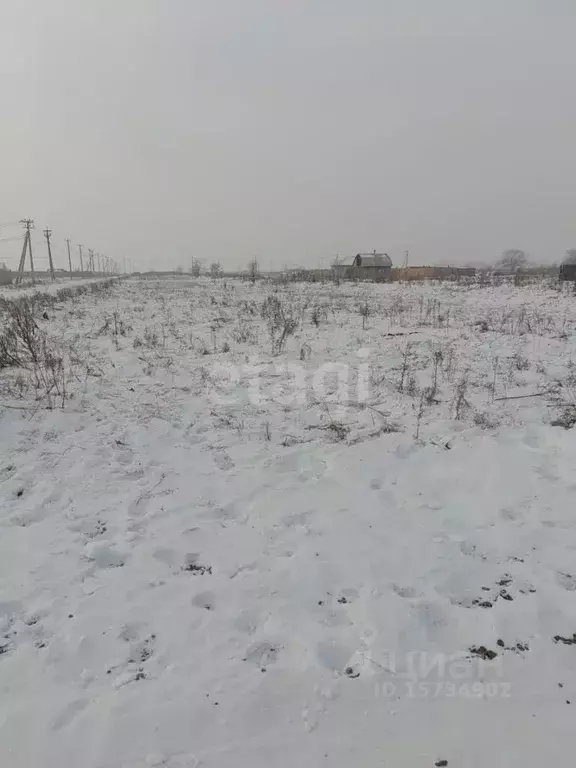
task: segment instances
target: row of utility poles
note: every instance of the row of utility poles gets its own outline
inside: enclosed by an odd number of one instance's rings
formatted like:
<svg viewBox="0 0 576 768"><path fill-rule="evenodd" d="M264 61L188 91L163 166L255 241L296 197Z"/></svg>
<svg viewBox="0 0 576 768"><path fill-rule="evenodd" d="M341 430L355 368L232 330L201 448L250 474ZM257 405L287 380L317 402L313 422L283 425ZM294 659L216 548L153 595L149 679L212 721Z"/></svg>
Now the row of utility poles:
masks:
<svg viewBox="0 0 576 768"><path fill-rule="evenodd" d="M99 253L95 253L94 249L88 249L88 256L85 270L83 245L78 245L80 265L80 274L87 272L91 274L118 274L120 270L116 261ZM31 231L34 227L34 219L27 218L20 221L25 230L24 241L20 259L16 283L21 283L24 276L26 256L29 256L30 271L32 282L34 282L35 272L32 246ZM46 227L43 231L47 246L50 273L51 279L55 281L55 273L52 255L51 242L52 230ZM70 239L66 239L70 278L72 279L73 273L70 245Z"/></svg>

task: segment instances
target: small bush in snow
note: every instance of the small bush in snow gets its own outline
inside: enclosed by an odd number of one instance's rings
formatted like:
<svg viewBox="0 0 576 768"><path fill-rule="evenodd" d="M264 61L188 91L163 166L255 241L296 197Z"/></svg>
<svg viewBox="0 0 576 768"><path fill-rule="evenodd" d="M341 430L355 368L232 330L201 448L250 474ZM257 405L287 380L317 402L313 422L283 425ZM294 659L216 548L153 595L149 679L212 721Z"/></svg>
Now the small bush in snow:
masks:
<svg viewBox="0 0 576 768"><path fill-rule="evenodd" d="M291 308L282 303L279 297L275 295L270 295L263 301L261 309L261 317L267 321L268 330L271 342L271 346L272 354L279 354L284 348L287 338L295 333L298 323L292 312Z"/></svg>
<svg viewBox="0 0 576 768"><path fill-rule="evenodd" d="M562 409L556 419L551 422L552 426L560 426L567 430L573 428L576 424L576 405L568 405Z"/></svg>

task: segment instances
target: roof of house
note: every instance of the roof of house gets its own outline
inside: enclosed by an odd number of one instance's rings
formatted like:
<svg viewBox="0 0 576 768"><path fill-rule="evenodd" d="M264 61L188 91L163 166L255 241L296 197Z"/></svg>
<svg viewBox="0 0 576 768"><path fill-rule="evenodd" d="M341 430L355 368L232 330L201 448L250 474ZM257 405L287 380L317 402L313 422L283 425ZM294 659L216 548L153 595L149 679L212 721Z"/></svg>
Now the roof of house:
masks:
<svg viewBox="0 0 576 768"><path fill-rule="evenodd" d="M390 258L387 254L378 254L374 252L369 254L357 254L356 258L361 257L361 266L366 267L392 267L392 262Z"/></svg>
<svg viewBox="0 0 576 768"><path fill-rule="evenodd" d="M566 265L576 266L576 253L572 253L572 254L567 255L565 259L562 262L562 266L568 266Z"/></svg>

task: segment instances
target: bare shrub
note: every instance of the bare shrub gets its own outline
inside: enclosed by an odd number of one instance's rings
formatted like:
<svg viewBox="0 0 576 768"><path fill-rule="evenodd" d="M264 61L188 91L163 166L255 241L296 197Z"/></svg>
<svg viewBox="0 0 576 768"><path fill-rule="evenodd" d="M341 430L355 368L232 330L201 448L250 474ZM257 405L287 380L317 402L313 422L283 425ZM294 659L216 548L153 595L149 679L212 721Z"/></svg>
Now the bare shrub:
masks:
<svg viewBox="0 0 576 768"><path fill-rule="evenodd" d="M348 435L350 431L349 427L340 421L331 420L327 426L327 428L334 440L339 441L345 440Z"/></svg>
<svg viewBox="0 0 576 768"><path fill-rule="evenodd" d="M414 439L418 441L420 436L420 431L422 419L424 415L426 408L427 403L430 402L429 388L425 388L421 393L418 406L416 413L417 418L415 434L414 435Z"/></svg>
<svg viewBox="0 0 576 768"><path fill-rule="evenodd" d="M469 382L468 379L468 374L466 371L457 383L452 404L453 408L454 417L459 420L462 419L466 411L471 407L467 399L467 394Z"/></svg>
<svg viewBox="0 0 576 768"><path fill-rule="evenodd" d="M360 304L358 308L358 312L362 318L362 324L363 330L366 330L367 325L367 321L371 313L370 307L368 301L364 300Z"/></svg>
<svg viewBox="0 0 576 768"><path fill-rule="evenodd" d="M418 389L417 382L416 378L414 374L410 374L407 379L405 389L406 394L414 398L418 393Z"/></svg>
<svg viewBox="0 0 576 768"><path fill-rule="evenodd" d="M19 367L22 362L18 348L18 342L17 337L12 328L8 327L5 331L0 334L0 369L12 367Z"/></svg>
<svg viewBox="0 0 576 768"><path fill-rule="evenodd" d="M455 356L456 354L455 348L453 344L448 344L443 351L443 376L446 381L451 381L453 377L454 371Z"/></svg>
<svg viewBox="0 0 576 768"><path fill-rule="evenodd" d="M411 342L407 342L403 351L402 361L400 371L400 378L398 386L398 390L400 393L404 393L405 386L413 356L412 351L412 346Z"/></svg>
<svg viewBox="0 0 576 768"><path fill-rule="evenodd" d="M260 275L258 262L256 257L249 262L247 271L248 277L252 284L254 284Z"/></svg>
<svg viewBox="0 0 576 768"><path fill-rule="evenodd" d="M148 347L158 347L159 341L158 334L156 330L146 326L144 330L144 335L143 333L144 341Z"/></svg>
<svg viewBox="0 0 576 768"><path fill-rule="evenodd" d="M48 335L36 324L35 313L41 309L41 302L24 297L5 305L5 326L0 336L0 368L15 368L20 369L13 378L14 393L21 397L29 390L34 390L37 401L47 399L48 407L52 408L58 401L63 408L67 395L67 379L63 354L48 339Z"/></svg>
<svg viewBox="0 0 576 768"><path fill-rule="evenodd" d="M426 388L426 401L429 406L437 401L438 383L438 374L443 361L443 352L442 348L436 348L433 353L433 366L432 383L430 387Z"/></svg>
<svg viewBox="0 0 576 768"><path fill-rule="evenodd" d="M258 314L258 306L255 301L241 300L238 305L238 310L240 314L246 314L254 316Z"/></svg>
<svg viewBox="0 0 576 768"><path fill-rule="evenodd" d="M326 310L322 307L316 304L312 309L310 317L312 323L317 329L320 325L321 321L327 319Z"/></svg>
<svg viewBox="0 0 576 768"><path fill-rule="evenodd" d="M514 366L518 371L525 371L530 369L530 363L528 359L520 353L516 352L512 359Z"/></svg>
<svg viewBox="0 0 576 768"><path fill-rule="evenodd" d="M68 288L61 288L56 293L56 297L58 301L62 302L70 300L74 297L75 293L74 289Z"/></svg>
<svg viewBox="0 0 576 768"><path fill-rule="evenodd" d="M34 305L27 296L10 303L8 310L7 326L4 334L8 344L16 354L14 358L26 361L38 362L41 354L41 340L42 336L35 319Z"/></svg>
<svg viewBox="0 0 576 768"><path fill-rule="evenodd" d="M556 418L551 423L552 426L557 426L562 427L567 430L573 428L576 424L576 405L570 404L563 407Z"/></svg>
<svg viewBox="0 0 576 768"><path fill-rule="evenodd" d="M232 329L231 333L233 340L237 343L243 343L256 344L258 341L258 336L257 332L251 324L250 321L245 318L240 318L236 327Z"/></svg>
<svg viewBox="0 0 576 768"><path fill-rule="evenodd" d="M38 399L47 399L49 408L54 408L56 398L59 404L63 409L67 395L65 366L63 358L52 350L48 350L45 339L43 345L43 359L33 365L31 373L34 383L35 388L38 394Z"/></svg>
<svg viewBox="0 0 576 768"><path fill-rule="evenodd" d="M274 295L270 295L262 302L261 313L262 318L266 320L271 343L272 354L279 354L284 348L287 338L295 333L298 323L290 308L282 302L278 296Z"/></svg>
<svg viewBox="0 0 576 768"><path fill-rule="evenodd" d="M485 430L495 429L499 426L499 422L495 419L485 412L476 411L473 416L473 421L474 425L479 427Z"/></svg>

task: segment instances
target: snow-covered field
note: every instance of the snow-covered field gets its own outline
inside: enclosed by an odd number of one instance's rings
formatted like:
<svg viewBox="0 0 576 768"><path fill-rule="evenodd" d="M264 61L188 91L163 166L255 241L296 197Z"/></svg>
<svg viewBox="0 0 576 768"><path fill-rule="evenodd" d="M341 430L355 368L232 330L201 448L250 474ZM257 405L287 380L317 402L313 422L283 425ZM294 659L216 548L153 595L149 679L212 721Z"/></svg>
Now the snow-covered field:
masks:
<svg viewBox="0 0 576 768"><path fill-rule="evenodd" d="M7 768L193 768L266 768L287 766L510 768L571 764L576 697L576 427L576 297L543 286L484 288L452 285L272 285L185 279L121 281L109 289L33 306L43 351L37 363L20 344L21 366L0 369L0 766Z"/></svg>

